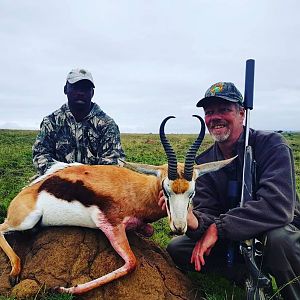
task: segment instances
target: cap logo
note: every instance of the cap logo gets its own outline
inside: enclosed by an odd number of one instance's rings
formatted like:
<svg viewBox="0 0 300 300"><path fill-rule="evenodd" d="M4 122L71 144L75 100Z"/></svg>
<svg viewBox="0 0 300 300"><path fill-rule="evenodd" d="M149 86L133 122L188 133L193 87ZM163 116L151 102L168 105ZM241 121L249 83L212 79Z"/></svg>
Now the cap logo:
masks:
<svg viewBox="0 0 300 300"><path fill-rule="evenodd" d="M80 73L84 75L86 74L86 71L82 69L80 69L79 72Z"/></svg>
<svg viewBox="0 0 300 300"><path fill-rule="evenodd" d="M222 92L223 88L223 84L222 83L218 83L214 85L210 88L210 92L213 94L219 93Z"/></svg>

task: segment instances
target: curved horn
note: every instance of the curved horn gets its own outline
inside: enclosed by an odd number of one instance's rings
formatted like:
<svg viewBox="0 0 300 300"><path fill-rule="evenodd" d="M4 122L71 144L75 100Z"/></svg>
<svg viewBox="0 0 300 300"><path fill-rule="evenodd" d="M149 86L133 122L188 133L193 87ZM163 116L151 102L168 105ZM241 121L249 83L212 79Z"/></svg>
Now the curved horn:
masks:
<svg viewBox="0 0 300 300"><path fill-rule="evenodd" d="M177 179L177 160L176 155L170 144L165 135L164 128L167 121L171 118L176 118L173 116L167 116L162 122L160 126L159 135L160 133L160 139L166 153L168 162L168 177L170 180L174 180Z"/></svg>
<svg viewBox="0 0 300 300"><path fill-rule="evenodd" d="M205 125L204 121L201 117L197 115L193 115L193 117L195 117L199 119L201 123L201 129L200 133L195 141L191 146L188 151L186 155L184 170L184 178L189 181L193 180L192 179L193 173L193 169L195 157L198 150L203 140L205 133Z"/></svg>

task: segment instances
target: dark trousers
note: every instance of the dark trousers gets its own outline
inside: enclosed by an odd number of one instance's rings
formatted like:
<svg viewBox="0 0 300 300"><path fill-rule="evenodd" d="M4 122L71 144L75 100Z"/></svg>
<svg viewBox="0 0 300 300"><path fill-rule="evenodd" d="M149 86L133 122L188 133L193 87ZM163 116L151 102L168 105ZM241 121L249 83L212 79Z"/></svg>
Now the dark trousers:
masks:
<svg viewBox="0 0 300 300"><path fill-rule="evenodd" d="M300 276L300 230L291 224L284 227L275 229L270 231L266 234L266 244L264 249L263 262L263 269L270 273L275 278L278 288L286 284L288 285L279 292L285 300L300 300L300 279L294 280L297 276ZM216 243L210 254L205 260L205 265L202 270L204 272L214 272L219 273L231 280L239 281L244 280L245 274L240 271L246 268L239 266L243 263L243 259L235 247L234 263L233 267L227 263L228 248L233 245L227 240L221 240ZM190 262L191 256L196 242L185 236L181 236L173 239L168 246L167 250L175 263L180 269L187 270L194 270L194 266Z"/></svg>

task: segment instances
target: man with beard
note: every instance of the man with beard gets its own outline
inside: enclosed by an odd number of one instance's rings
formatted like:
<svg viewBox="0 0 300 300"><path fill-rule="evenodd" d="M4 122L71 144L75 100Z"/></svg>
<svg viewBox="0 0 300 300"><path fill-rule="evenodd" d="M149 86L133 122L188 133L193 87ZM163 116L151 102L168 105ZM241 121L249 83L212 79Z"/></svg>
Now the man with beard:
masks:
<svg viewBox="0 0 300 300"><path fill-rule="evenodd" d="M52 166L57 161L68 163L76 162L93 165L100 164L118 164L118 158L124 159L125 156L121 144L119 128L111 117L110 117L95 103L91 101L93 97L95 85L91 73L84 69L73 69L68 73L63 93L67 96L68 102L48 116L44 118L41 124L39 133L33 146L33 162L38 172L38 176L44 174L48 168Z"/></svg>
<svg viewBox="0 0 300 300"><path fill-rule="evenodd" d="M184 270L209 271L218 272L235 281L243 280L243 274L237 274L240 270L244 270L243 261L238 249L238 242L255 237L262 239L266 236L266 244L263 250L263 259L262 264L263 270L273 275L279 288L290 282L281 292L284 299L300 299L300 280L293 280L300 275L300 241L299 220L299 200L296 192L295 181L294 162L292 152L282 136L276 133L267 132L250 129L249 143L252 147L257 165L255 191L254 197L248 201L244 207L239 206L241 192L243 159L245 140L243 97L233 83L227 82L221 82L209 87L204 97L196 105L204 109L206 125L215 143L196 158L196 163L201 164L212 161L225 159L238 155L236 159L229 165L218 171L206 174L198 179L196 183L196 192L193 202L193 207L188 214L188 228L186 235L173 239L168 246L167 250L178 267ZM164 196L160 193L159 205L165 210Z"/></svg>

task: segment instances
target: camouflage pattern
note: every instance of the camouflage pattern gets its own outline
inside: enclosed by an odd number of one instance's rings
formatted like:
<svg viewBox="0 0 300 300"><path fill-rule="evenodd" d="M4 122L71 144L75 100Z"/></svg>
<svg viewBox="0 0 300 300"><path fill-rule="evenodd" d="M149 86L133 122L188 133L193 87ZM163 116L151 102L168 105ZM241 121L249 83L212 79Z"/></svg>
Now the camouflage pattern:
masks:
<svg viewBox="0 0 300 300"><path fill-rule="evenodd" d="M77 122L69 109L68 104L64 104L61 108L57 110L50 115L44 118L40 126L40 131L33 146L33 163L40 175L44 174L49 167L57 161L69 163L76 162L93 165L102 164L118 164L118 158L124 159L125 155L121 145L120 134L119 129L113 119L104 113L96 103L92 103L93 107L91 111L81 122Z"/></svg>

